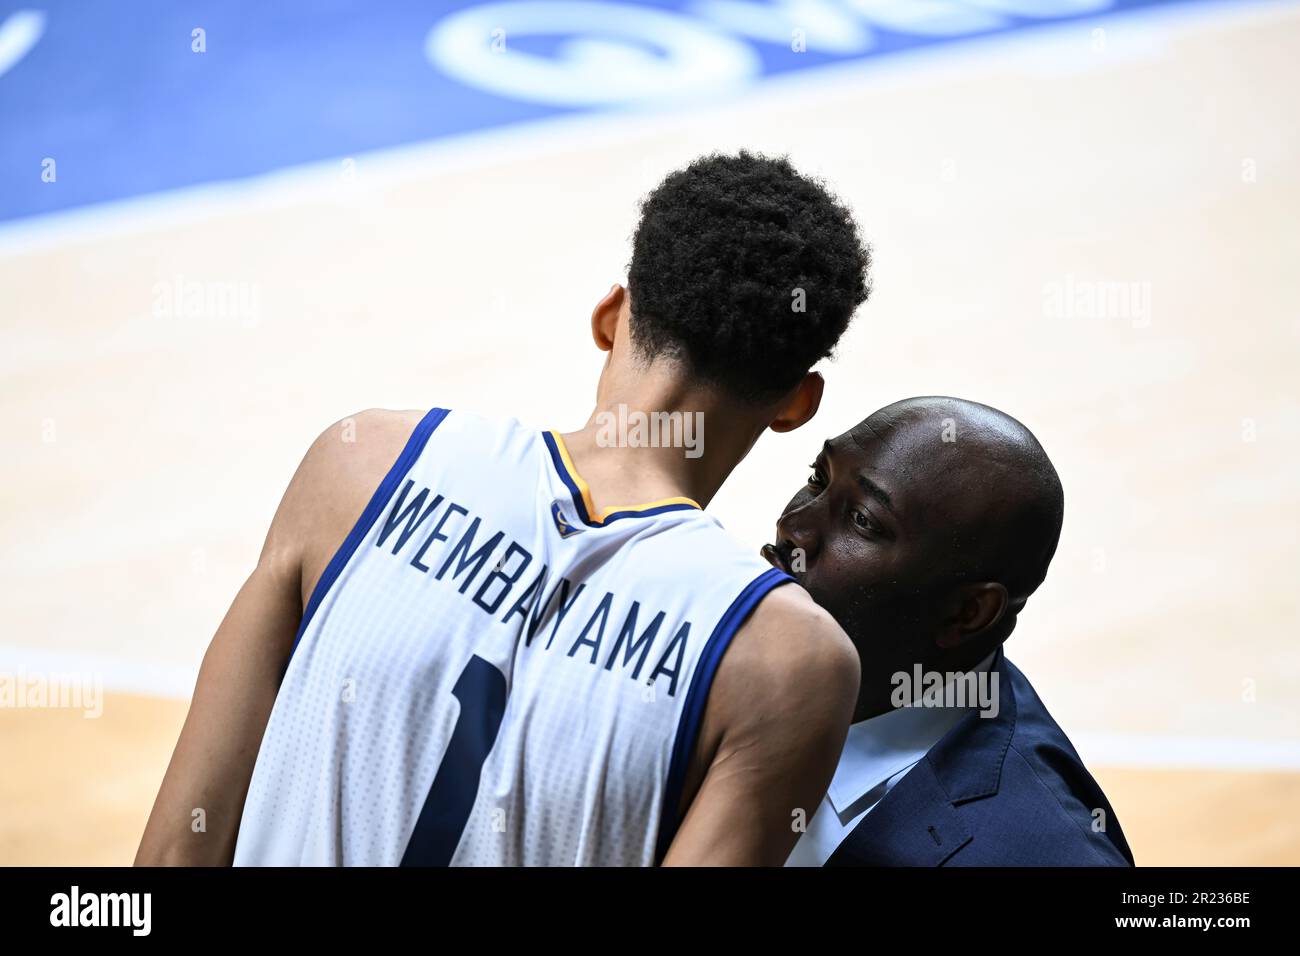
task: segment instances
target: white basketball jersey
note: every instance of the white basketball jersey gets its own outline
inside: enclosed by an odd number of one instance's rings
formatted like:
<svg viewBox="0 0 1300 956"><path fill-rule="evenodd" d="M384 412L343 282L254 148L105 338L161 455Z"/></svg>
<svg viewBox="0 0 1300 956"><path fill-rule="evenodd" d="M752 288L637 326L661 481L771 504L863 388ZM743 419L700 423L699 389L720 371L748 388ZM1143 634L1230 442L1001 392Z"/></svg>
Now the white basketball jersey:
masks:
<svg viewBox="0 0 1300 956"><path fill-rule="evenodd" d="M683 782L714 673L732 636L764 595L789 578L740 545L693 502L682 498L597 513L558 435L435 408L426 415L314 589L262 742L237 836L236 865L649 865L661 859L677 828Z"/></svg>

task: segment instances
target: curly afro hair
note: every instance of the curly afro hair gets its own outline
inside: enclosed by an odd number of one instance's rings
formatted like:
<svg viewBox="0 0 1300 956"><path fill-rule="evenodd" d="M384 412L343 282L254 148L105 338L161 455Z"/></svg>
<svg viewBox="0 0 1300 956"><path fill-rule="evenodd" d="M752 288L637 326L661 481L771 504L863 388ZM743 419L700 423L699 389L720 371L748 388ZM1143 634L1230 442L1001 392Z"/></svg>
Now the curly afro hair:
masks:
<svg viewBox="0 0 1300 956"><path fill-rule="evenodd" d="M738 155L710 154L671 174L643 200L628 271L632 338L637 351L648 360L666 355L680 362L692 375L747 401L768 401L793 388L816 362L831 354L856 309L869 295L870 248L861 240L853 215L818 181L797 172L788 160L741 151Z"/></svg>

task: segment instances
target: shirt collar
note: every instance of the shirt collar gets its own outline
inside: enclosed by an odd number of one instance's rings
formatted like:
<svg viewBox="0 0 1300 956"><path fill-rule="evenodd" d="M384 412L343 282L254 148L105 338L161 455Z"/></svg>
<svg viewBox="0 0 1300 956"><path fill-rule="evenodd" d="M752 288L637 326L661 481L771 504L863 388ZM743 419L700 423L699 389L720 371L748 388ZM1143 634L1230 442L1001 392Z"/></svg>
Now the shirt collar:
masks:
<svg viewBox="0 0 1300 956"><path fill-rule="evenodd" d="M892 710L850 726L843 751L826 797L838 814L842 815L870 791L919 761L970 708L908 707ZM996 650L970 670L976 673L988 671L996 655Z"/></svg>

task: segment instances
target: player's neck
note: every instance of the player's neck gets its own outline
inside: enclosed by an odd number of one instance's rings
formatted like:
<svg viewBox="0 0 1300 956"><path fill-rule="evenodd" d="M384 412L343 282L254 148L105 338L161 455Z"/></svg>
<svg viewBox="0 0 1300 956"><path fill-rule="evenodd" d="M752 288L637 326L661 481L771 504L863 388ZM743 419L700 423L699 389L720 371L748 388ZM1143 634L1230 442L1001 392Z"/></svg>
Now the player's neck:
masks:
<svg viewBox="0 0 1300 956"><path fill-rule="evenodd" d="M763 430L762 424L751 420L729 403L705 393L670 387L647 387L603 396L583 429L562 436L578 473L587 481L597 509L632 505L678 497L689 498L705 508Z"/></svg>

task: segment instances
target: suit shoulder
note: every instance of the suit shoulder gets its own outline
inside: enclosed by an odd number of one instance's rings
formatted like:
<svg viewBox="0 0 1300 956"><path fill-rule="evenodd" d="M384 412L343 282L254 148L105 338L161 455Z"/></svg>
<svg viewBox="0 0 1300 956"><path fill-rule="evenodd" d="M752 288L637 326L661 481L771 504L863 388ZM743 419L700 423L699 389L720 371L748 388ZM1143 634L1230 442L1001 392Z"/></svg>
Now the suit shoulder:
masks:
<svg viewBox="0 0 1300 956"><path fill-rule="evenodd" d="M1012 780L1017 763L1026 774L1022 787L1036 791L1045 807L1056 814L1062 822L1066 839L1061 845L1063 852L1075 847L1081 857L1075 865L1131 865L1131 855L1112 806L1064 731L1051 715L1026 676L1009 661L1003 661L1016 696L1017 718L1008 753Z"/></svg>
<svg viewBox="0 0 1300 956"><path fill-rule="evenodd" d="M1009 815L1005 819L1014 819L1018 838L1033 837L1021 850L1041 853L1041 860L1025 861L1030 865L1107 866L1131 866L1132 860L1112 807L1084 767L1079 763L1078 769L1086 779L1086 785L1068 785L1065 779L1056 775L1034 753L1026 754L1013 742L1007 757L1000 813Z"/></svg>

